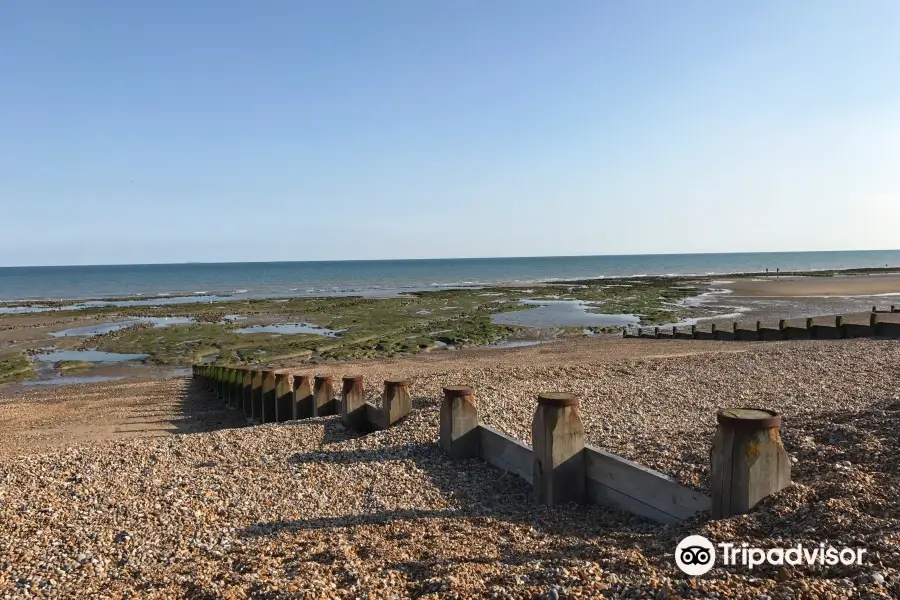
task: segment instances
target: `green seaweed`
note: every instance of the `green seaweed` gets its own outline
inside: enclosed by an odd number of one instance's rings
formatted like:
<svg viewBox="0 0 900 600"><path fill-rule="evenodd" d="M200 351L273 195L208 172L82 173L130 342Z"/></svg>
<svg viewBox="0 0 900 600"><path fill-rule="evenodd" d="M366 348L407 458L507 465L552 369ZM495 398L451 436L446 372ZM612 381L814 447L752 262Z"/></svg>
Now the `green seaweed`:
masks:
<svg viewBox="0 0 900 600"><path fill-rule="evenodd" d="M0 354L0 383L16 382L34 378L36 375L34 369L33 362L23 352L18 351Z"/></svg>

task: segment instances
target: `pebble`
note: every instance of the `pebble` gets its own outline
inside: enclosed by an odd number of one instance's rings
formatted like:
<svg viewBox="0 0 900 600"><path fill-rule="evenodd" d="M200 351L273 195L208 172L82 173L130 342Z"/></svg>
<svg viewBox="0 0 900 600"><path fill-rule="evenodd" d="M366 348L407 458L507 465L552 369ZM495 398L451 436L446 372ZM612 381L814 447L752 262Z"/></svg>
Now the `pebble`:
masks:
<svg viewBox="0 0 900 600"><path fill-rule="evenodd" d="M601 345L498 353L486 358L461 352L446 360L379 361L315 366L324 373L363 372L370 400L377 398L379 378L407 376L417 408L391 430L368 436L345 430L336 417L175 435L48 445L29 451L4 443L17 431L23 399L0 399L0 597L45 597L238 598L257 597L402 598L423 596L455 598L684 597L748 598L885 596L884 581L894 581L900 562L900 501L890 483L898 479L900 410L891 407L900 370L900 347L896 342L857 340L744 345L738 353L728 344L635 341L617 346L633 354L618 355ZM765 500L747 516L711 521L704 515L677 525L659 526L597 505L548 509L534 505L528 483L477 460L451 461L436 447L441 386L451 383L475 386L481 420L528 444L536 394L543 390L568 389L580 398L587 442L663 472L698 492L709 493L708 450L716 428L715 411L742 398L761 399L784 415L781 437L792 458L794 485ZM705 577L689 578L676 568L671 554L680 539L695 532L712 540L780 547L840 540L868 550L880 562L840 568L840 579L823 567L793 567L789 577L766 565L750 570L717 567ZM117 389L146 410L192 393L187 379L125 388L99 384L81 388L87 395ZM50 398L29 404L57 432L67 427ZM671 351L685 355L650 358Z"/></svg>

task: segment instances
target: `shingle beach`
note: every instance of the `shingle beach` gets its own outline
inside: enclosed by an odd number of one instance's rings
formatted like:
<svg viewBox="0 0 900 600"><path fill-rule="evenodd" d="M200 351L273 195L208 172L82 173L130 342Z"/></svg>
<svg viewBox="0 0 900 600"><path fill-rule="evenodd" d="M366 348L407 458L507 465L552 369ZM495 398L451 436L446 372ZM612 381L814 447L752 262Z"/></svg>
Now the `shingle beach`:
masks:
<svg viewBox="0 0 900 600"><path fill-rule="evenodd" d="M345 429L336 417L251 427L188 379L112 382L0 395L0 598L591 598L602 597L651 598L888 598L900 595L900 439L900 345L894 341L862 340L732 344L712 342L584 340L505 351L458 352L455 356L321 366L317 372L362 373L373 397L384 377L407 377L414 400L414 413L393 429L363 436ZM535 507L528 483L477 460L452 461L436 447L441 386L464 383L475 387L482 421L528 444L537 392L564 388L580 397L587 442L658 470L697 490L707 491L710 447L717 408L747 404L783 411L783 442L794 462L792 486L771 497L749 515L711 522L708 512L676 526L659 525L597 506ZM868 549L864 565L849 567L718 567L703 577L691 578L677 570L672 555L679 540L689 534L765 547L828 543Z"/></svg>

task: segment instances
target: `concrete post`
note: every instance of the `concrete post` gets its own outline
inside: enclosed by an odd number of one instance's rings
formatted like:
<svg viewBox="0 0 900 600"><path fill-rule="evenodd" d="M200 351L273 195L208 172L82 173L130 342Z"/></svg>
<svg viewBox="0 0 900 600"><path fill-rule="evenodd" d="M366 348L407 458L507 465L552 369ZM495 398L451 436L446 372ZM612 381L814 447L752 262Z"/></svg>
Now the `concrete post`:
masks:
<svg viewBox="0 0 900 600"><path fill-rule="evenodd" d="M347 427L359 431L367 431L369 428L366 416L366 412L363 375L354 375L342 377L341 406L342 423Z"/></svg>
<svg viewBox="0 0 900 600"><path fill-rule="evenodd" d="M262 372L262 387L261 391L262 397L262 408L260 420L263 423L275 422L276 413L275 371L271 369L267 369Z"/></svg>
<svg viewBox="0 0 900 600"><path fill-rule="evenodd" d="M314 389L313 416L325 416L335 414L334 403L333 377L329 375L316 375L314 378Z"/></svg>
<svg viewBox="0 0 900 600"><path fill-rule="evenodd" d="M262 371L258 369L255 369L252 374L251 409L251 417L258 420L261 420L262 414Z"/></svg>
<svg viewBox="0 0 900 600"><path fill-rule="evenodd" d="M288 421L293 419L293 399L292 378L290 373L282 372L276 372L275 377L275 393L276 397L275 416L275 422L281 422Z"/></svg>
<svg viewBox="0 0 900 600"><path fill-rule="evenodd" d="M474 390L468 386L450 386L442 388L444 396L440 411L440 431L439 444L443 451L453 458L474 458L480 455L479 423L477 407Z"/></svg>
<svg viewBox="0 0 900 600"><path fill-rule="evenodd" d="M408 390L408 381L399 379L386 379L384 382L384 390L382 411L384 420L383 424L385 429L391 426L409 414L412 409L411 397Z"/></svg>
<svg viewBox="0 0 900 600"><path fill-rule="evenodd" d="M780 438L781 415L777 411L735 408L719 410L717 414L718 426L714 438L710 455L710 484L712 495L712 518L724 518L749 512L758 502L789 485L791 464Z"/></svg>
<svg viewBox="0 0 900 600"><path fill-rule="evenodd" d="M294 375L293 408L293 419L297 420L311 418L314 414L314 399L309 375Z"/></svg>
<svg viewBox="0 0 900 600"><path fill-rule="evenodd" d="M533 418L532 429L533 455L533 482L535 498L538 503L551 506L572 502L583 503L585 498L584 432L577 399L573 394L553 392L539 394L538 406Z"/></svg>

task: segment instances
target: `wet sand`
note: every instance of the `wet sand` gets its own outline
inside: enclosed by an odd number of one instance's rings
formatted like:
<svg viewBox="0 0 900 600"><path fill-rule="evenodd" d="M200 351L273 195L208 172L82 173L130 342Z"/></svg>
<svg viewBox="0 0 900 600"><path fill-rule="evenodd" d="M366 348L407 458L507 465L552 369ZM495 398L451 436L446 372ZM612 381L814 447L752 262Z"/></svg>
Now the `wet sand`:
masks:
<svg viewBox="0 0 900 600"><path fill-rule="evenodd" d="M887 274L881 275L814 277L779 277L739 279L720 284L722 288L731 290L735 296L748 297L812 297L835 296L868 296L886 294L897 294L895 304L900 304L900 274ZM885 302L890 303L890 297L885 296Z"/></svg>

